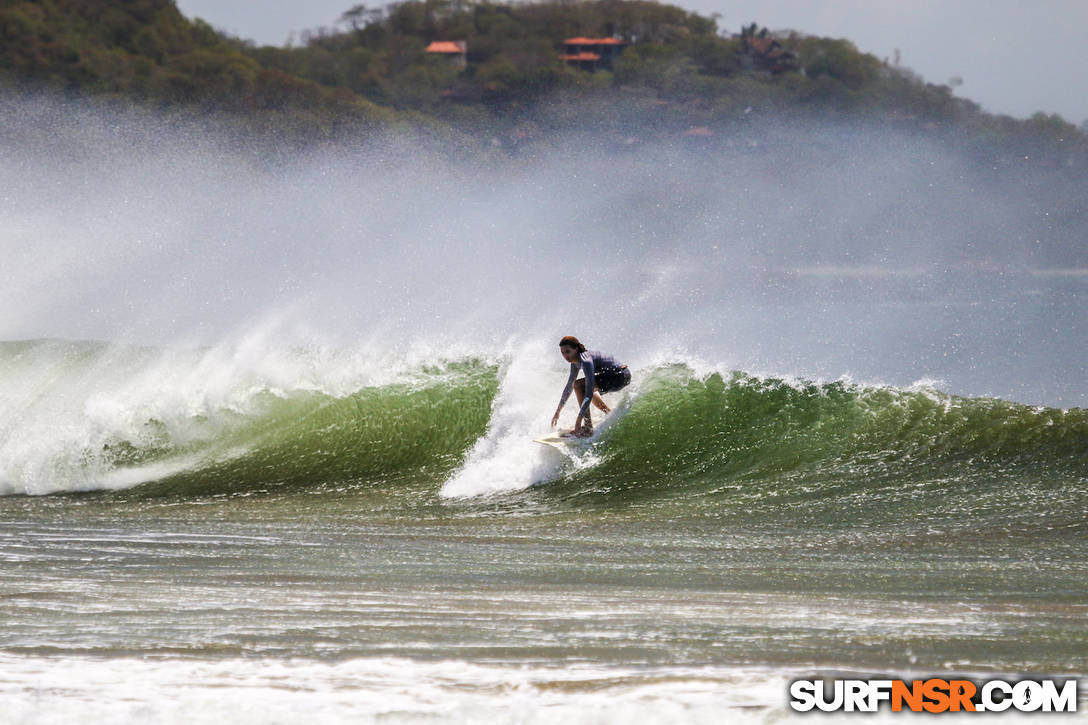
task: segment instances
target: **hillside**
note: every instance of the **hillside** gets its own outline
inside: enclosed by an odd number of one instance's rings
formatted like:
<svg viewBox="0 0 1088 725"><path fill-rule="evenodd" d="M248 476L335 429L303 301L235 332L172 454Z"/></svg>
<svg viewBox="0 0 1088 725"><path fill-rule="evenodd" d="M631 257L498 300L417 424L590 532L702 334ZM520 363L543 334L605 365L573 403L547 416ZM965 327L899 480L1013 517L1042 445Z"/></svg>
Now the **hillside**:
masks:
<svg viewBox="0 0 1088 725"><path fill-rule="evenodd" d="M0 77L10 87L53 90L78 96L104 97L189 114L222 115L250 130L289 130L298 138L322 138L391 126L436 129L513 151L547 143L558 134L586 133L623 147L661 136L711 144L728 139L738 128L751 130L803 120L842 121L891 126L941 137L995 162L1031 161L1057 168L1083 168L1088 161L1086 136L1059 117L1040 114L1025 121L985 114L973 102L955 97L949 87L927 83L908 70L857 50L849 41L793 33L771 33L755 24L726 34L712 18L648 0L600 0L596 2L468 3L443 0L410 0L374 10L361 5L346 10L337 28L312 31L295 47L263 47L217 32L202 20L184 18L172 0L0 0ZM615 43L616 53L605 58L564 42L578 36ZM462 42L464 53L426 51L437 40L445 49Z"/></svg>
<svg viewBox="0 0 1088 725"><path fill-rule="evenodd" d="M372 127L391 122L395 114L345 89L331 88L263 66L203 21L185 19L172 0L38 0L32 2L0 1L0 77L11 87L141 103L161 109L222 113L250 118L256 127L282 125L308 127L312 132L329 133L342 125Z"/></svg>

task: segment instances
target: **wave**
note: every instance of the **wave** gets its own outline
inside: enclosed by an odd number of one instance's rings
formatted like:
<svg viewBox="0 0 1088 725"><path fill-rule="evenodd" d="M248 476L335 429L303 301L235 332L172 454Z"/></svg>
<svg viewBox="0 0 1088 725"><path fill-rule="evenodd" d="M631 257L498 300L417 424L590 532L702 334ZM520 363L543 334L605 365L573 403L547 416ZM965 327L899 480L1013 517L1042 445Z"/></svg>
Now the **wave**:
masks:
<svg viewBox="0 0 1088 725"><path fill-rule="evenodd" d="M1088 479L1088 411L1027 406L997 399L954 397L924 384L909 388L801 381L711 369L699 372L684 361L639 367L634 385L617 395L596 443L565 455L530 442L546 429L563 371L542 371L539 357L518 352L496 362L472 357L421 364L379 365L384 377L354 360L354 374L346 374L344 359L298 352L246 362L237 349L176 352L88 343L38 341L0 344L0 492L34 494L135 487L152 494L197 495L257 490L275 486L364 485L411 480L449 499L533 489L559 500L634 504L665 499L715 501L716 505L781 507L878 490L906 511L927 495L949 497L965 486L977 491L1015 479L1082 486Z"/></svg>
<svg viewBox="0 0 1088 725"><path fill-rule="evenodd" d="M169 351L84 342L32 341L0 344L0 492L30 494L122 489L140 485L151 492L190 494L241 491L276 485L379 480L411 471L450 469L460 461L462 451L483 433L495 384L496 365L473 358L417 365L409 360L400 365L311 350L243 352L245 345L226 349Z"/></svg>
<svg viewBox="0 0 1088 725"><path fill-rule="evenodd" d="M657 368L626 414L607 431L594 466L574 472L551 492L581 505L597 501L634 503L672 499L710 503L720 512L735 512L752 522L762 514L792 517L797 523L844 516L844 512L884 522L942 514L979 524L988 511L1007 520L1017 512L1035 516L1044 498L1049 510L1062 512L1050 522L1082 526L1088 519L1088 410L1033 407L993 398L969 398L946 394L925 383L906 388L839 382L821 383L755 376L740 372L695 375L684 365Z"/></svg>

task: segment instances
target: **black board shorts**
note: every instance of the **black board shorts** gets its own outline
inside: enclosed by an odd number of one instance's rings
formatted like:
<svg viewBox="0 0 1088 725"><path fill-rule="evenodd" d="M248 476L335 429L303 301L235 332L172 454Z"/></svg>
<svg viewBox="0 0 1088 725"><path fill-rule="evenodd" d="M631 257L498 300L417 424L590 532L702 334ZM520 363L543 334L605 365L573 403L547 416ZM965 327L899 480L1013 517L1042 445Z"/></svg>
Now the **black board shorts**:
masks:
<svg viewBox="0 0 1088 725"><path fill-rule="evenodd" d="M629 384L631 380L631 374L628 367L624 366L620 368L608 368L595 372L595 390L601 394L620 390Z"/></svg>

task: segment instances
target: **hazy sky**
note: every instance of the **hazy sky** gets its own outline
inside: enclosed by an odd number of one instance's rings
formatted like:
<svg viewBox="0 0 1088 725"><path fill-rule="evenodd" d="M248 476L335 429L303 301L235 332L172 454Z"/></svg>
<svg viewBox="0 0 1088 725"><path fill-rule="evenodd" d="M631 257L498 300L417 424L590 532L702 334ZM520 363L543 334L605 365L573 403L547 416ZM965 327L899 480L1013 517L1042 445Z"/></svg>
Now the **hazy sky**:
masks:
<svg viewBox="0 0 1088 725"><path fill-rule="evenodd" d="M956 75L965 81L956 93L980 103L988 111L1023 117L1040 110L1059 113L1077 125L1088 120L1088 74L1084 67L1085 50L1088 45L1088 0L681 0L675 3L704 14L720 13L719 26L732 31L753 20L772 29L794 29L813 34L851 39L864 51L889 59L898 48L902 63L932 82L946 83ZM359 0L177 0L183 13L203 18L217 27L261 43L282 44L292 31L332 25L342 12Z"/></svg>

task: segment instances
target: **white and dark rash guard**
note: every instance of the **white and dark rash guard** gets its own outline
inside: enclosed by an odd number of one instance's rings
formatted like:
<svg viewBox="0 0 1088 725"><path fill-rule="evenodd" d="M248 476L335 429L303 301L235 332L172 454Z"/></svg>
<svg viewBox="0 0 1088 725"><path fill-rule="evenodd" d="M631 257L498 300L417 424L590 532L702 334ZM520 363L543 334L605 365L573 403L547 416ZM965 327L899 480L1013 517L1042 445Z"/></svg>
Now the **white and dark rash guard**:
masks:
<svg viewBox="0 0 1088 725"><path fill-rule="evenodd" d="M559 407L563 407L571 394L575 380L580 369L584 371L585 377L585 396L578 414L583 418L587 417L595 387L595 371L602 370L617 369L621 367L613 357L594 350L587 350L579 355L580 363L570 363L570 374L561 396Z"/></svg>

